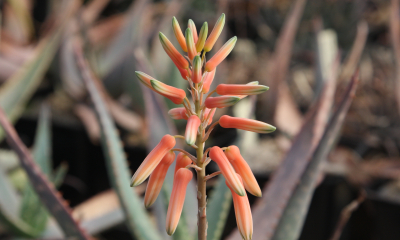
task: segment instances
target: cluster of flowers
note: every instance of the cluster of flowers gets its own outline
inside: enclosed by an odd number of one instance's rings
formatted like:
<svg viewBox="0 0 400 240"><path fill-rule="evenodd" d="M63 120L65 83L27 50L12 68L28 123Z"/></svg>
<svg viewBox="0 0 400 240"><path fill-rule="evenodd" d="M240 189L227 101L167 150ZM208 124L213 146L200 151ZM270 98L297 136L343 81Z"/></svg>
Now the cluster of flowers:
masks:
<svg viewBox="0 0 400 240"><path fill-rule="evenodd" d="M144 202L146 207L151 206L155 201L160 191L168 169L175 159L175 151L180 151L177 157L175 170L174 181L167 214L166 229L169 235L173 234L178 224L184 202L187 186L193 176L192 171L188 168L194 168L199 175L199 169L205 168L211 160L217 163L220 169L220 173L225 177L226 183L232 193L237 223L239 229L244 239L252 239L253 225L250 207L245 190L254 195L260 197L262 192L250 168L241 155L238 146L222 148L215 146L206 150L203 155L204 144L216 124L224 128L235 128L260 133L269 133L275 131L275 127L260 121L224 115L216 122L210 126L216 109L232 106L241 99L249 95L259 94L267 91L268 87L260 85L256 81L244 85L226 84L219 84L214 91L208 92L215 76L216 68L227 56L232 50L237 40L237 37L230 38L210 60L206 61L205 54L212 49L223 28L226 16L222 14L208 38L208 24L204 23L198 35L194 22L190 20L184 36L174 16L172 23L174 33L183 51L188 53L185 57L181 55L164 34L159 33L161 44L180 72L183 78L188 81L193 102L192 104L187 97L185 91L165 84L142 72L136 72L138 78L145 86L167 98L177 105L182 103L183 107L171 109L168 114L174 119L183 119L187 120L185 136L178 136L165 135L160 142L148 155L133 176L131 182L131 186L136 186L142 183L150 176L147 186ZM198 153L197 158L182 149L174 149L176 138L185 139L186 143L197 150L201 149L201 158ZM210 97L214 93L221 95L216 97ZM198 174L198 182L208 178L200 179ZM204 94L209 94L203 99Z"/></svg>

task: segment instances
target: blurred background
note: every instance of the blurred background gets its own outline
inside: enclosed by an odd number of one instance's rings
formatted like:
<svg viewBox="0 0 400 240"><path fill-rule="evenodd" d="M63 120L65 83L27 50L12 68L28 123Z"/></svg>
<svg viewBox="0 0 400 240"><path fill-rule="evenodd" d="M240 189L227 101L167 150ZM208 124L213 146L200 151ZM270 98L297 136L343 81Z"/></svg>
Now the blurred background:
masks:
<svg viewBox="0 0 400 240"><path fill-rule="evenodd" d="M145 239L134 235L131 225L125 224L127 208L120 204L122 188L118 186L118 170L125 171L127 161L132 174L164 134L184 133L185 121L168 119L167 111L175 106L172 102L146 90L136 78L135 71L142 71L169 85L186 89L187 85L159 43L158 32L163 32L181 53L170 23L175 15L184 31L190 18L198 28L207 20L210 32L221 13L226 15L225 27L208 59L232 36L239 37L234 50L218 68L213 86L219 83L244 83L256 81L271 88L260 96L244 99L234 106L218 110L214 119L224 114L254 118L277 126L277 132L261 135L216 127L207 144L220 146L239 145L264 192L262 200L249 196L255 221L255 239L267 239L261 219L270 219L268 214L262 215L265 208L282 205L284 211L278 225L283 225L288 199L293 200L295 186L313 173L313 180L300 215L297 225L298 233L293 239L315 240L324 239L400 240L400 21L398 0L327 0L317 1L295 0L188 0L92 0L88 1L22 0L4 0L0 2L1 22L0 57L0 105L14 126L24 145L28 147L37 165L57 189L59 199L72 208L72 214L86 232L98 239ZM51 214L45 208L27 168L21 165L14 147L5 140L5 133L0 131L0 239L61 239L65 237ZM238 239L231 198L227 198L219 209L224 217L217 219L218 228L208 223L213 239ZM145 215L164 232L165 205L161 201ZM188 214L186 219L189 231L193 232L196 225L195 206L185 203ZM134 189L127 188L135 197L135 207L144 208L140 198L144 195L145 183ZM290 190L290 198L283 194L267 193L269 184ZM352 76L357 70L359 81L354 98L348 91L348 86L355 88ZM280 182L279 171L289 173L288 182L292 181L294 188ZM207 184L212 198L212 189L221 187L216 177ZM76 45L80 46L87 63L81 64ZM117 131L108 125L100 119L114 120ZM340 108L342 102L352 100L349 110ZM206 171L211 173L219 169L211 163ZM340 123L334 122L337 115L346 118ZM92 73L92 79L84 79L88 71ZM191 239L185 235L172 239ZM316 169L310 170L312 163L319 165ZM160 239L170 239L162 233ZM114 138L106 138L111 131ZM108 109L105 117L101 110Z"/></svg>

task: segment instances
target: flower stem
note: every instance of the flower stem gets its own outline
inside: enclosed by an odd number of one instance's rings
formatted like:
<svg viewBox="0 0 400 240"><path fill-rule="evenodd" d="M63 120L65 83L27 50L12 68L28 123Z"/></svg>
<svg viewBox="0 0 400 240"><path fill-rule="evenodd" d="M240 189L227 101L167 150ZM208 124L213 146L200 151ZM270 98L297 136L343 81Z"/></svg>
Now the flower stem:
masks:
<svg viewBox="0 0 400 240"><path fill-rule="evenodd" d="M208 225L206 215L206 207L207 201L206 190L206 186L205 175L206 175L204 163L201 160L197 161L197 166L201 168L201 170L197 170L197 188L198 210L198 240L207 240L207 227ZM204 129L201 124L199 129L197 137L196 144L198 148L196 149L197 159L202 159L204 151L204 144L203 140L204 136ZM200 117L202 111L200 97L194 99L196 115ZM199 94L202 95L202 93Z"/></svg>

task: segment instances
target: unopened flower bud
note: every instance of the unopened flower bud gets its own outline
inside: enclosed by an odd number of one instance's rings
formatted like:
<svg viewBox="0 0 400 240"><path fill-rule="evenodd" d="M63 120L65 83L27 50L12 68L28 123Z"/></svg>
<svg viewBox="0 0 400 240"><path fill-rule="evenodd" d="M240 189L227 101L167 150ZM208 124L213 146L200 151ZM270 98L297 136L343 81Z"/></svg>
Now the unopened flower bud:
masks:
<svg viewBox="0 0 400 240"><path fill-rule="evenodd" d="M219 120L219 123L221 127L226 128L234 128L253 132L262 133L270 133L276 130L276 127L260 121L244 118L232 117L227 115L223 115Z"/></svg>
<svg viewBox="0 0 400 240"><path fill-rule="evenodd" d="M168 169L173 162L175 158L175 154L173 151L169 151L162 159L161 161L151 174L147 185L144 199L144 203L146 208L150 207L156 200L160 192L165 178L167 173Z"/></svg>
<svg viewBox="0 0 400 240"><path fill-rule="evenodd" d="M167 134L162 138L160 142L147 156L137 170L133 176L131 180L131 185L132 187L136 186L140 184L147 179L147 178L153 171L157 166L165 155L169 151L175 146L176 142L174 137L170 135Z"/></svg>
<svg viewBox="0 0 400 240"><path fill-rule="evenodd" d="M197 29L195 25L195 24L192 19L189 19L188 22L188 28L190 29L193 36L193 40L195 44L197 43L198 39Z"/></svg>
<svg viewBox="0 0 400 240"><path fill-rule="evenodd" d="M186 143L189 145L194 145L196 141L197 136L197 132L201 122L198 116L194 115L193 115L188 118L188 119L186 127L185 136Z"/></svg>
<svg viewBox="0 0 400 240"><path fill-rule="evenodd" d="M240 152L239 148L236 146L232 145L227 148L224 152L229 161L232 165L236 172L242 177L245 189L250 193L255 196L259 197L263 196L261 190L253 173L251 169L247 163L241 155Z"/></svg>
<svg viewBox="0 0 400 240"><path fill-rule="evenodd" d="M209 120L207 124L208 125L210 125L212 122L213 117L215 113L215 109L213 110L214 109L210 109L206 108L204 115L204 119L210 118L209 119ZM208 115L211 114L210 116Z"/></svg>
<svg viewBox="0 0 400 240"><path fill-rule="evenodd" d="M180 152L177 157L175 168L174 175L175 176L177 171L181 168L185 168L186 167L192 163L192 160L185 154L181 152Z"/></svg>
<svg viewBox="0 0 400 240"><path fill-rule="evenodd" d="M159 81L155 80L150 80L150 82L155 91L167 98L171 100L173 103L177 104L181 104L186 96L186 94L184 90L170 86Z"/></svg>
<svg viewBox="0 0 400 240"><path fill-rule="evenodd" d="M160 32L159 34L159 38L162 45L165 51L172 60L177 67L183 69L187 69L189 68L189 64L187 60L179 53L173 45L164 34Z"/></svg>
<svg viewBox="0 0 400 240"><path fill-rule="evenodd" d="M207 39L205 44L204 47L204 51L207 52L211 51L214 45L221 33L224 26L225 20L225 14L223 13L217 21L212 31Z"/></svg>
<svg viewBox="0 0 400 240"><path fill-rule="evenodd" d="M234 206L235 215L238 229L241 235L244 240L250 240L252 239L253 231L253 222L251 210L247 195L241 196L237 195L233 189L232 189L228 183L225 184L230 188L232 195ZM237 178L240 178L239 174Z"/></svg>
<svg viewBox="0 0 400 240"><path fill-rule="evenodd" d="M204 78L203 82L202 91L204 93L208 93L211 85L214 79L216 71L216 67L213 71L209 72L205 72L204 74Z"/></svg>
<svg viewBox="0 0 400 240"><path fill-rule="evenodd" d="M188 117L186 113L186 109L183 107L179 107L181 108L174 108L169 110L168 113L171 118L177 120L185 119L186 121L188 118Z"/></svg>
<svg viewBox="0 0 400 240"><path fill-rule="evenodd" d="M193 62L193 70L192 79L193 83L200 83L202 79L202 72L201 57L199 56L195 56Z"/></svg>
<svg viewBox="0 0 400 240"><path fill-rule="evenodd" d="M229 54L233 49L237 40L237 37L232 37L231 39L227 41L217 53L205 64L205 71L210 72L216 68Z"/></svg>
<svg viewBox="0 0 400 240"><path fill-rule="evenodd" d="M228 185L232 188L234 192L241 196L243 196L246 194L243 186L234 169L229 162L221 148L220 148L216 146L212 147L209 153L210 158L215 162L216 162L222 174L228 183Z"/></svg>
<svg viewBox="0 0 400 240"><path fill-rule="evenodd" d="M141 82L142 83L146 86L154 91L153 86L152 88L150 80L156 79L154 78L149 75L139 71L135 71L136 75Z"/></svg>
<svg viewBox="0 0 400 240"><path fill-rule="evenodd" d="M205 101L205 106L208 108L222 108L232 106L237 103L240 99L240 97L234 96L221 96L219 97L208 97Z"/></svg>
<svg viewBox="0 0 400 240"><path fill-rule="evenodd" d="M216 89L216 92L220 95L254 95L262 93L268 90L270 88L269 87L261 85L251 85L245 84L247 85L235 84L219 84Z"/></svg>
<svg viewBox="0 0 400 240"><path fill-rule="evenodd" d="M196 44L196 48L197 52L201 52L202 51L207 37L208 31L208 26L207 22L205 22L200 30L200 32L198 40Z"/></svg>
<svg viewBox="0 0 400 240"><path fill-rule="evenodd" d="M186 41L184 36L182 32L178 22L176 18L174 17L173 16L172 24L174 33L177 40L183 51L187 52L187 50Z"/></svg>
<svg viewBox="0 0 400 240"><path fill-rule="evenodd" d="M167 213L166 224L166 230L168 235L172 235L175 231L179 222L183 207L185 199L186 192L187 186L193 176L192 172L186 168L180 168L176 173L174 177L173 188L172 190Z"/></svg>
<svg viewBox="0 0 400 240"><path fill-rule="evenodd" d="M190 60L194 60L193 59L197 54L195 43L193 37L192 32L190 28L187 28L185 34L186 40L186 44L188 52L188 56Z"/></svg>

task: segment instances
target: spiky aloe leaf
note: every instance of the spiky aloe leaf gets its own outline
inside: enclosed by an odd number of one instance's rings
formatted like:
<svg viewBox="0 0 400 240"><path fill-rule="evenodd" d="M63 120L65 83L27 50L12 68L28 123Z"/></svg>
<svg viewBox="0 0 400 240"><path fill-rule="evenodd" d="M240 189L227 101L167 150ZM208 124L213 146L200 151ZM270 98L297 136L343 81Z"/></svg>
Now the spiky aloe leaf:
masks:
<svg viewBox="0 0 400 240"><path fill-rule="evenodd" d="M52 168L51 165L51 148L50 117L49 109L44 104L41 109L39 119L37 131L35 138L35 146L33 152L33 157L36 162L46 176L49 177ZM43 205L29 182L25 186L23 193L20 215L21 219L34 228L40 232L45 229L48 218L48 213L46 209Z"/></svg>
<svg viewBox="0 0 400 240"><path fill-rule="evenodd" d="M42 202L47 208L48 210L55 218L67 237L74 237L78 239L90 239L82 230L70 214L71 211L53 187L48 181L34 161L30 153L17 134L14 128L6 116L4 111L0 108L0 123L5 131L9 145L12 147L19 157L21 167L25 170L30 181L36 192L39 196Z"/></svg>
<svg viewBox="0 0 400 240"><path fill-rule="evenodd" d="M52 31L45 37L41 40L36 48L32 58L23 65L18 72L15 73L0 89L0 107L3 108L6 114L11 121L14 122L20 117L28 101L36 90L43 78L53 59L60 41L61 34L65 25L65 24L77 7L79 1L64 1L63 13L59 19L60 21ZM0 140L4 139L4 132L0 129Z"/></svg>
<svg viewBox="0 0 400 240"><path fill-rule="evenodd" d="M98 88L101 83L93 74L83 56L82 49L78 42L76 43L75 48L76 57L87 89L94 104L98 119L101 127L102 143L104 154L106 158L106 163L111 183L118 195L121 204L126 214L127 222L130 230L138 239L153 240L162 239L150 220L139 197L132 191L129 185L130 181L130 174L128 170L127 161L116 128Z"/></svg>
<svg viewBox="0 0 400 240"><path fill-rule="evenodd" d="M325 160L342 125L345 117L350 105L355 92L358 80L358 76L354 75L344 95L340 104L328 124L323 136L316 149L311 160L303 173L299 184L295 189L283 213L272 239L279 240L293 240L298 239L303 225L312 196L317 185L318 177L321 172L321 163Z"/></svg>
<svg viewBox="0 0 400 240"><path fill-rule="evenodd" d="M141 0L134 2L127 12L125 23L121 30L99 59L98 60L98 72L99 76L105 76L109 74L111 70L117 66L132 50L132 47L135 40L140 34L136 34L139 29L140 20L145 12L144 9L147 4L148 0Z"/></svg>
<svg viewBox="0 0 400 240"><path fill-rule="evenodd" d="M14 189L8 178L4 169L0 168L0 222L5 225L8 229L17 235L23 237L27 237L32 238L37 236L41 233L29 225L20 219L18 215L19 207L21 200L14 190Z"/></svg>

